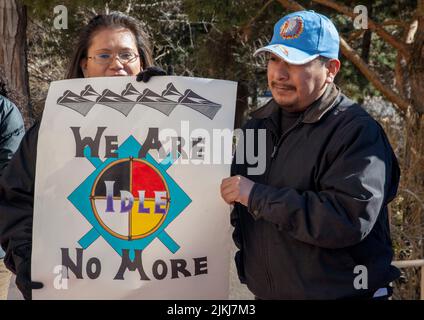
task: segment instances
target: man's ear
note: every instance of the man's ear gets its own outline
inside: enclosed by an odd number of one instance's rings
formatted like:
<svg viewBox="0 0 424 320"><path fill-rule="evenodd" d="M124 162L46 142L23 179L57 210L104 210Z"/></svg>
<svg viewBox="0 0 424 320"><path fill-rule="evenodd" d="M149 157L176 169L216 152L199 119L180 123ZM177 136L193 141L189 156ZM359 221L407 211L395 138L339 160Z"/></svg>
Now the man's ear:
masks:
<svg viewBox="0 0 424 320"><path fill-rule="evenodd" d="M327 72L326 83L333 83L334 81L334 79L340 69L341 64L339 60L337 59L331 59L327 61L326 66Z"/></svg>
<svg viewBox="0 0 424 320"><path fill-rule="evenodd" d="M87 71L86 72L87 68L87 58L83 58L82 60L81 58L80 65L81 69L83 73L84 77L87 77L86 73Z"/></svg>

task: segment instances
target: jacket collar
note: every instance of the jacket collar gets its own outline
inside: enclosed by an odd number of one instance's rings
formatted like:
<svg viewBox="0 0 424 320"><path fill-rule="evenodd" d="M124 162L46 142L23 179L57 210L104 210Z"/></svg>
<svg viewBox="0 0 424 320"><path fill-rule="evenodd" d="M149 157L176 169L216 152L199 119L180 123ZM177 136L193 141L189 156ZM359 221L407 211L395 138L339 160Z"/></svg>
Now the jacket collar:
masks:
<svg viewBox="0 0 424 320"><path fill-rule="evenodd" d="M328 85L323 95L315 101L308 107L303 115L302 123L315 123L321 120L323 116L333 108L339 100L340 94L341 96L340 90L334 83ZM274 99L271 99L266 105L250 113L251 117L257 119L265 119L269 118L273 124L277 128L279 125L280 109L281 107L276 103Z"/></svg>

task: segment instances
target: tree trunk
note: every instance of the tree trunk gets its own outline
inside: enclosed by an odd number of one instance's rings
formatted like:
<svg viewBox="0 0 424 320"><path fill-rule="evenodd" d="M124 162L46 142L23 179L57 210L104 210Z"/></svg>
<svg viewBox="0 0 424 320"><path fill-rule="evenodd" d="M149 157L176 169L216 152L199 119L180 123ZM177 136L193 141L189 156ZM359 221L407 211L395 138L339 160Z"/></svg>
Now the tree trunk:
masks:
<svg viewBox="0 0 424 320"><path fill-rule="evenodd" d="M402 170L401 188L399 193L403 199L402 208L403 213L402 224L399 228L401 232L401 247L406 253L405 260L422 259L424 256L424 245L423 241L424 225L424 144L423 138L424 136L424 115L410 110L407 114L405 124L406 134L405 155ZM419 273L413 269L405 271L407 281L404 288L403 299L419 299Z"/></svg>
<svg viewBox="0 0 424 320"><path fill-rule="evenodd" d="M26 7L18 0L0 0L0 39L2 39L0 43L0 64L5 72L5 77L7 78L12 90L14 90L23 97L23 105L19 106L24 115L25 120L28 120L26 115L31 116L29 101L29 85L27 69L26 38L26 32L27 20Z"/></svg>
<svg viewBox="0 0 424 320"><path fill-rule="evenodd" d="M418 258L424 257L424 245L422 240L424 227L422 224L424 221L424 98L424 91L424 1L420 0L417 10L418 26L412 45L411 56L411 60L409 63L409 70L411 89L411 103L412 107L407 114L406 121L406 134L405 163L405 184L415 195L415 203L411 208L411 222L416 226L422 226L420 234L416 234L419 241L419 249L416 253Z"/></svg>
<svg viewBox="0 0 424 320"><path fill-rule="evenodd" d="M411 55L411 60L409 63L409 69L411 88L411 99L412 104L417 112L424 115L424 98L423 100L424 92L424 26L424 12L418 13L418 27L414 39L412 46ZM424 7L420 9L424 11Z"/></svg>
<svg viewBox="0 0 424 320"><path fill-rule="evenodd" d="M407 170L404 174L409 186L415 186L420 189L416 189L417 193L419 191L423 192L424 186L424 118L424 114L419 114L410 110L407 115L405 124L406 126L406 141L405 148L404 165Z"/></svg>

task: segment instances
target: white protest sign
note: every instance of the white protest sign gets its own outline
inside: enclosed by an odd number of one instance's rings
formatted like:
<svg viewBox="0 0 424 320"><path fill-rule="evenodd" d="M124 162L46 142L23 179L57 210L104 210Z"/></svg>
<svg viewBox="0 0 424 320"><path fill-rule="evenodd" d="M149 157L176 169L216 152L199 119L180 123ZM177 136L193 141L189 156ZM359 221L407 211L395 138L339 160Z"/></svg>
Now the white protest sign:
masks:
<svg viewBox="0 0 424 320"><path fill-rule="evenodd" d="M134 77L90 78L59 81L51 83L38 136L33 230L32 279L44 283L44 288L33 291L33 299L227 299L229 290L230 236L229 209L220 196L220 181L230 174L232 136L236 96L236 83L220 80L164 76L152 78L148 83L136 82Z"/></svg>

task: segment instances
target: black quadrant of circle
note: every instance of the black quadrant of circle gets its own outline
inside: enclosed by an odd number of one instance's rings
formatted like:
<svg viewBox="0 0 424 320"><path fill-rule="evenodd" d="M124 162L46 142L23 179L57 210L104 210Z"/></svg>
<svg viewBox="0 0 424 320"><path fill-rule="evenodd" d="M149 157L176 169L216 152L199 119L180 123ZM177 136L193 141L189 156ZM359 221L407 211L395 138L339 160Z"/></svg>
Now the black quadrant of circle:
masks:
<svg viewBox="0 0 424 320"><path fill-rule="evenodd" d="M102 175L99 179L95 188L95 192L94 197L106 197L106 188L105 181L115 181L114 186L114 190L113 197L120 197L120 191L123 190L130 191L130 175L131 161L127 160L128 161L121 162L111 166L111 167L104 171Z"/></svg>

